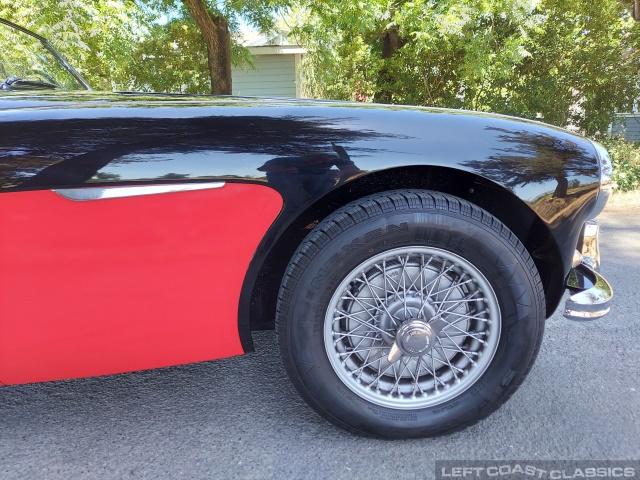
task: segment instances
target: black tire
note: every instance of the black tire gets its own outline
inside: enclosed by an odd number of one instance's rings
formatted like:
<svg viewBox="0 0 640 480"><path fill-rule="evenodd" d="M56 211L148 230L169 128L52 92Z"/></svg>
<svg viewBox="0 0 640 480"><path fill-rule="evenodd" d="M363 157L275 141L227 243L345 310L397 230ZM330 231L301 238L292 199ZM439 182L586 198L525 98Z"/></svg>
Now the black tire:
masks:
<svg viewBox="0 0 640 480"><path fill-rule="evenodd" d="M314 228L294 254L281 284L277 308L276 327L282 360L294 385L307 402L325 418L346 429L367 435L390 438L424 437L454 432L486 417L506 401L521 384L534 363L543 334L545 313L544 293L538 272L526 249L510 230L487 212L454 196L419 190L397 190L365 197L342 208Z"/></svg>

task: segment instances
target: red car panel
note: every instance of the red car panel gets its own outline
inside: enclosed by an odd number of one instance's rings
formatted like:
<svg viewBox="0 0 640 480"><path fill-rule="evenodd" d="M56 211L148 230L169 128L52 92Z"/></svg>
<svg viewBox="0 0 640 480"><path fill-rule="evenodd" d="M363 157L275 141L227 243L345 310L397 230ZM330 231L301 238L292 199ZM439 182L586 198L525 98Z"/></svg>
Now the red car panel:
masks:
<svg viewBox="0 0 640 480"><path fill-rule="evenodd" d="M246 271L257 246L282 207L282 197L270 188L253 184L226 184L223 188L91 201L72 201L48 190L0 194L0 381L13 384L100 375L216 359L244 353L239 340L237 322L239 296Z"/></svg>

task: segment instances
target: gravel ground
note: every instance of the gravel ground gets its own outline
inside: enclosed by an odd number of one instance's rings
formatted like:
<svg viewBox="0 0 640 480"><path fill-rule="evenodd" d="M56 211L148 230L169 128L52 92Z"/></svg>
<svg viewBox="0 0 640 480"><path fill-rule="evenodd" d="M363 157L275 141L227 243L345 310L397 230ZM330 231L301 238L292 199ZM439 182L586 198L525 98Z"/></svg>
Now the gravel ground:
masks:
<svg viewBox="0 0 640 480"><path fill-rule="evenodd" d="M259 479L434 478L434 460L640 459L640 321L638 317L640 297L635 293L640 281L640 210L609 209L602 218L602 272L613 285L617 296L612 314L591 324L566 321L557 312L548 322L542 349L529 378L511 400L496 413L479 424L455 434L433 439L402 441L386 441L363 438L346 433L322 420L298 398L279 362L273 331L255 333L256 353L242 357L195 365L107 377L0 388L0 479L110 479L133 478L165 479L182 478Z"/></svg>

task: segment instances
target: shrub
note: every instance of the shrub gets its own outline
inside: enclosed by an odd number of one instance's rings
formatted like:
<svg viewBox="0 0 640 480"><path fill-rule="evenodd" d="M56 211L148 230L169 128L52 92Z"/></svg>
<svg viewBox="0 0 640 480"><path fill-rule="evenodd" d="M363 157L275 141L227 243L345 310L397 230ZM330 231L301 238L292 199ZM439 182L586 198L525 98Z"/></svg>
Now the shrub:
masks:
<svg viewBox="0 0 640 480"><path fill-rule="evenodd" d="M609 152L612 160L613 168L613 181L614 191L630 191L640 189L640 142L635 143L626 141L622 138L617 137L602 140L602 142Z"/></svg>

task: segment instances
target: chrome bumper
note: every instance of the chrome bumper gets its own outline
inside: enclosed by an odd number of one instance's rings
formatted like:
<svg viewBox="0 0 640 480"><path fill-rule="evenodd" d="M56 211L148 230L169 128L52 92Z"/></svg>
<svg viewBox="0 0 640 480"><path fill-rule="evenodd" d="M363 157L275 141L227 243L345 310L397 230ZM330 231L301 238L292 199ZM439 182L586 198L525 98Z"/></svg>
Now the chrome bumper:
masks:
<svg viewBox="0 0 640 480"><path fill-rule="evenodd" d="M599 226L595 220L591 220L586 224L582 256L578 252L576 257L582 259L581 263L572 269L567 279L566 286L572 294L565 304L564 316L569 319L583 321L597 319L607 314L610 310L610 303L613 297L613 290L607 280L596 271L600 265L599 238Z"/></svg>
<svg viewBox="0 0 640 480"><path fill-rule="evenodd" d="M583 263L572 270L567 281L567 287L573 294L566 302L564 313L564 317L574 320L579 320L583 321L596 319L602 317L610 311L610 303L613 297L613 291L607 280L585 263Z"/></svg>
<svg viewBox="0 0 640 480"><path fill-rule="evenodd" d="M584 261L594 270L599 271L600 263L599 234L599 223L593 219L585 222L584 237L583 244L581 253Z"/></svg>

